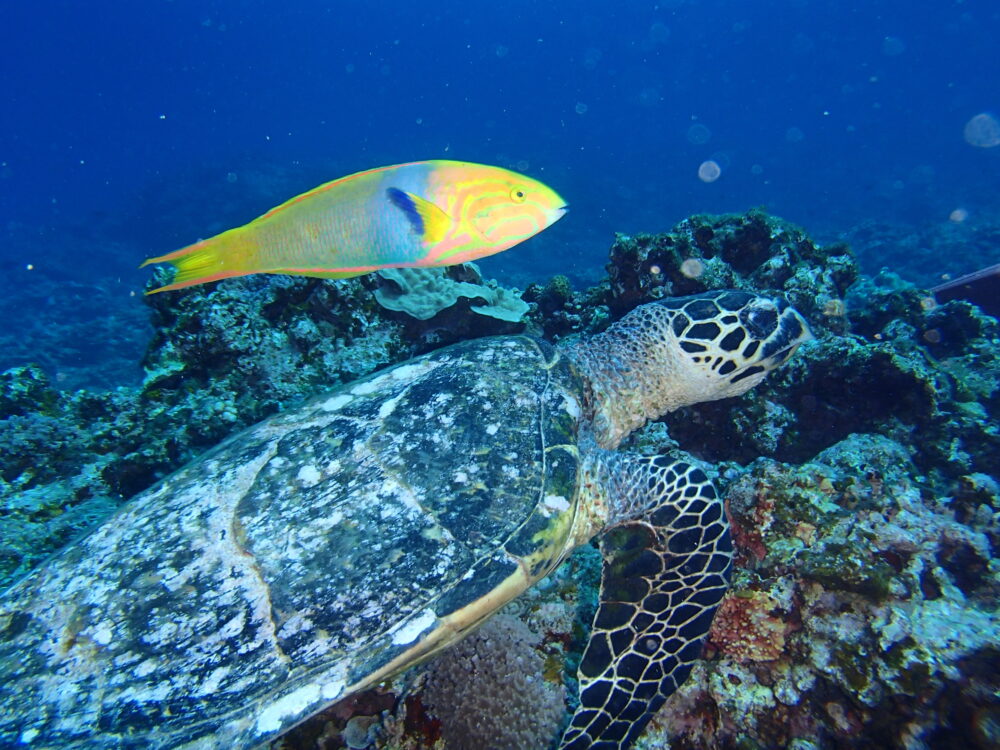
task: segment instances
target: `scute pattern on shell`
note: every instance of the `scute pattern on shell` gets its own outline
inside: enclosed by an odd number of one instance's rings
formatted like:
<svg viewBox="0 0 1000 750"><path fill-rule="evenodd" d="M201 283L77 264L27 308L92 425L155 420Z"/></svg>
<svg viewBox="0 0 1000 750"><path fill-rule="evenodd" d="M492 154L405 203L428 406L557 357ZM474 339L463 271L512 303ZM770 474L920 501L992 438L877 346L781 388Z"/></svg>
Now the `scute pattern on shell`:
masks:
<svg viewBox="0 0 1000 750"><path fill-rule="evenodd" d="M581 381L562 355L530 338L510 337L463 343L382 372L271 419L230 440L128 505L109 523L15 586L6 596L0 618L0 743L66 744L86 736L94 747L119 747L126 737L142 746L240 747L259 743L334 700L392 660L402 657L447 614L481 597L522 566L513 549L557 560L574 511L575 449Z"/></svg>

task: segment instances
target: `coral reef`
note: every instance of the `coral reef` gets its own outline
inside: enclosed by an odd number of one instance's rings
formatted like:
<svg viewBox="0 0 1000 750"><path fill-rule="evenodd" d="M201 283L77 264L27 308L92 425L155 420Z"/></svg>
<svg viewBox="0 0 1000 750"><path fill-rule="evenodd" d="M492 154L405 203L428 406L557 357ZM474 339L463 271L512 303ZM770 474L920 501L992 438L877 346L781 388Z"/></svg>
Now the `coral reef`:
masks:
<svg viewBox="0 0 1000 750"><path fill-rule="evenodd" d="M36 366L18 366L0 375L0 587L195 453L303 396L460 338L523 330L553 339L598 331L641 302L725 286L781 292L808 317L816 337L790 363L744 397L679 410L629 438L628 449L687 453L715 477L728 505L738 557L734 583L716 619L703 663L660 713L639 747L708 748L748 748L997 747L1000 735L1000 573L995 557L1000 538L1000 326L964 301L938 305L923 291L889 272L865 277L845 246L817 247L800 229L755 210L743 215L692 217L665 234L616 238L604 283L576 291L565 276L530 285L522 296L528 312L497 317L472 308L495 297L459 297L423 320L377 301L420 293L420 286L368 277L337 281L257 276L150 298L155 332L142 385L94 393L70 392ZM437 662L398 678L387 688L352 697L280 741L281 747L461 748L480 729L512 709L524 719L516 736L554 739L565 715L552 698L562 682L570 704L600 568L599 553L589 545L477 635ZM474 269L458 267L439 279L488 288ZM490 665L478 673L480 688L461 690L468 668L463 653Z"/></svg>
<svg viewBox="0 0 1000 750"><path fill-rule="evenodd" d="M413 351L402 339L400 326L383 318L371 294L372 281L368 277L330 282L293 277L256 275L232 280L208 288L196 287L184 293L149 297L156 331L143 363L146 373L142 394L155 404L170 394L198 391L208 403L190 403L189 410L203 413L206 408L217 413L239 415L239 422L252 423L307 394L356 378L381 365L407 358Z"/></svg>
<svg viewBox="0 0 1000 750"><path fill-rule="evenodd" d="M681 222L670 232L658 235L617 236L607 268L610 286L608 303L616 317L640 304L666 296L681 296L714 289L782 290L789 301L817 327L837 333L846 332L846 324L840 313L847 290L858 277L856 262L845 245L818 248L801 229L755 210L746 214L717 217L695 216Z"/></svg>
<svg viewBox="0 0 1000 750"><path fill-rule="evenodd" d="M852 435L799 467L760 458L731 483L726 495L740 561L734 583L714 623L709 642L709 656L657 718L675 749L746 746L776 748L808 740L812 747L996 747L996 690L1000 683L1000 614L997 610L1000 572L992 557L999 497L991 489L969 524L958 521L949 497L937 497L919 478L905 448L880 435Z"/></svg>
<svg viewBox="0 0 1000 750"><path fill-rule="evenodd" d="M448 748L502 747L512 750L535 750L546 747L561 729L565 708L561 681L551 682L545 679L545 659L535 650L542 642L542 636L530 629L519 619L510 615L500 614L488 621L481 629L441 655L429 667L422 700L431 713L442 721L442 736Z"/></svg>
<svg viewBox="0 0 1000 750"><path fill-rule="evenodd" d="M69 390L84 388L96 391L138 383L143 375L138 363L151 332L148 322L148 312L137 299L130 297L122 284L107 281L90 283L57 279L39 272L19 270L10 272L13 278L0 274L0 362L0 371L30 362L42 368L60 389Z"/></svg>
<svg viewBox="0 0 1000 750"><path fill-rule="evenodd" d="M868 220L843 233L844 240L850 243L866 273L874 275L886 268L890 268L909 281L927 289L942 282L993 264L997 262L997 247L1000 242L1000 217L975 211L970 217L959 212L954 219L915 225L910 223L896 224Z"/></svg>
<svg viewBox="0 0 1000 750"><path fill-rule="evenodd" d="M146 375L141 385L100 392L60 390L35 366L13 368L0 376L0 511L6 528L0 544L0 588L5 586L54 550L105 517L123 501L231 433L312 392L358 377L385 363L409 357L413 350L400 339L398 325L380 318L368 292L356 280L324 284L314 280L254 278L174 296L150 297L156 333L145 358Z"/></svg>
<svg viewBox="0 0 1000 750"><path fill-rule="evenodd" d="M860 284L859 297L869 290L872 306L844 313L852 332L841 336L823 335L765 383L754 396L681 410L666 418L672 436L686 448L711 461L730 460L745 462L760 454L798 463L853 433L876 432L904 444L920 470L948 483L972 471L1000 475L1000 423L997 416L1000 403L1000 358L996 352L1000 334L996 321L965 302L951 302L936 308L911 287L890 293L870 282ZM894 315L881 313L886 306L894 309Z"/></svg>
<svg viewBox="0 0 1000 750"><path fill-rule="evenodd" d="M510 323L519 323L529 308L516 293L494 284L484 284L477 266L473 262L445 268L394 268L378 271L377 275L391 283L380 286L375 292L375 298L384 308L405 313L419 320L428 320L444 310L453 306L461 299L478 300L485 304L470 304L468 309L478 314ZM473 278L469 281L454 278Z"/></svg>

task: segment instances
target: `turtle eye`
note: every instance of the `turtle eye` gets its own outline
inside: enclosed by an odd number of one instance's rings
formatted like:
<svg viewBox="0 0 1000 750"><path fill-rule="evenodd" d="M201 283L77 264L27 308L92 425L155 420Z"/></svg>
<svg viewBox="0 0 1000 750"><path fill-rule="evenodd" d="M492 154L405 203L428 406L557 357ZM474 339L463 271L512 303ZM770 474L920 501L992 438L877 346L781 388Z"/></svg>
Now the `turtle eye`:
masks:
<svg viewBox="0 0 1000 750"><path fill-rule="evenodd" d="M777 325L777 311L772 307L754 307L746 311L740 316L752 335L756 338L763 339L771 335L774 331Z"/></svg>
<svg viewBox="0 0 1000 750"><path fill-rule="evenodd" d="M526 199L526 193L522 188L515 186L510 191L509 196L512 201L519 204L524 202Z"/></svg>

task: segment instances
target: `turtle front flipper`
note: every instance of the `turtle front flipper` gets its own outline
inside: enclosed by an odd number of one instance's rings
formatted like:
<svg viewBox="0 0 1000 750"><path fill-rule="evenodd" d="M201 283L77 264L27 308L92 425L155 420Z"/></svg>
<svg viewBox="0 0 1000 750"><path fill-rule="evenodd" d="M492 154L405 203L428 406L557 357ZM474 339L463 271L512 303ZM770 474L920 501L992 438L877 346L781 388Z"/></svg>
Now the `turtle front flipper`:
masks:
<svg viewBox="0 0 1000 750"><path fill-rule="evenodd" d="M591 635L578 670L580 704L562 738L560 750L627 749L643 731L650 718L687 677L702 648L716 610L727 588L732 562L732 545L722 502L705 473L692 465L674 462L664 456L638 458L621 456L622 462L615 468L624 497L617 523L601 540L604 562L599 606L595 615Z"/></svg>

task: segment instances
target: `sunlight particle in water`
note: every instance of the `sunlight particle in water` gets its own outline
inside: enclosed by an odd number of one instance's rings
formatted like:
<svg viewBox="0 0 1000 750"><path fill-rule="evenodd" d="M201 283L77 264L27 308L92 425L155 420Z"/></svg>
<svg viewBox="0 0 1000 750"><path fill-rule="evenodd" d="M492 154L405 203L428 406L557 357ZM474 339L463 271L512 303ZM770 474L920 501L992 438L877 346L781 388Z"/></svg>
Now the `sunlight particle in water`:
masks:
<svg viewBox="0 0 1000 750"><path fill-rule="evenodd" d="M603 57L602 50L592 47L585 50L583 60L583 66L589 70L594 70Z"/></svg>
<svg viewBox="0 0 1000 750"><path fill-rule="evenodd" d="M903 41L897 37L893 36L885 36L882 42L882 53L887 56L896 56L901 54L905 51L906 47Z"/></svg>
<svg viewBox="0 0 1000 750"><path fill-rule="evenodd" d="M582 102L578 102L575 106L575 112L580 115L585 114L588 110L588 105Z"/></svg>
<svg viewBox="0 0 1000 750"><path fill-rule="evenodd" d="M502 58L507 56L509 52L509 48L502 44L497 44L494 49L495 53L498 58Z"/></svg>
<svg viewBox="0 0 1000 750"><path fill-rule="evenodd" d="M670 31L668 27L661 22L654 22L650 28L649 33L649 40L655 44L662 44L666 43L670 36Z"/></svg>
<svg viewBox="0 0 1000 750"><path fill-rule="evenodd" d="M720 171L728 169L732 163L728 152L722 151L715 151L709 155L709 160L715 162L719 167Z"/></svg>
<svg viewBox="0 0 1000 750"><path fill-rule="evenodd" d="M698 168L698 179L704 182L715 182L722 173L722 168L718 163L710 159L707 161L703 161Z"/></svg>
<svg viewBox="0 0 1000 750"><path fill-rule="evenodd" d="M803 141L805 136L804 132L797 127L792 127L786 129L785 140L790 143L797 143Z"/></svg>
<svg viewBox="0 0 1000 750"><path fill-rule="evenodd" d="M700 145L707 143L711 137L711 132L708 127L700 123L696 123L687 130L687 139L691 144Z"/></svg>
<svg viewBox="0 0 1000 750"><path fill-rule="evenodd" d="M698 171L698 176L700 180L707 183L711 183L717 180L721 174L721 169L718 163L711 160L707 160L700 165Z"/></svg>
<svg viewBox="0 0 1000 750"><path fill-rule="evenodd" d="M755 175L759 175L763 173L763 167L758 164L753 164L750 169L751 174Z"/></svg>
<svg viewBox="0 0 1000 750"><path fill-rule="evenodd" d="M962 223L968 218L969 214L968 210L961 208L955 208L949 215L949 220L955 223Z"/></svg>
<svg viewBox="0 0 1000 750"><path fill-rule="evenodd" d="M231 184L238 182L238 176L236 172L229 171L226 175L226 181Z"/></svg>
<svg viewBox="0 0 1000 750"><path fill-rule="evenodd" d="M30 270L28 271L34 270L34 265L30 263L29 262L26 266L26 270Z"/></svg>
<svg viewBox="0 0 1000 750"><path fill-rule="evenodd" d="M698 278L703 274L705 269L704 264L700 259L694 258L688 258L683 261L680 267L680 272L686 277L692 279Z"/></svg>
<svg viewBox="0 0 1000 750"><path fill-rule="evenodd" d="M639 104L643 106L652 106L660 102L662 98L659 87L652 86L654 87L647 87L641 90L638 95Z"/></svg>
<svg viewBox="0 0 1000 750"><path fill-rule="evenodd" d="M992 115L984 112L972 117L966 124L964 128L964 137L967 143L975 147L990 148L1000 145L1000 122Z"/></svg>

